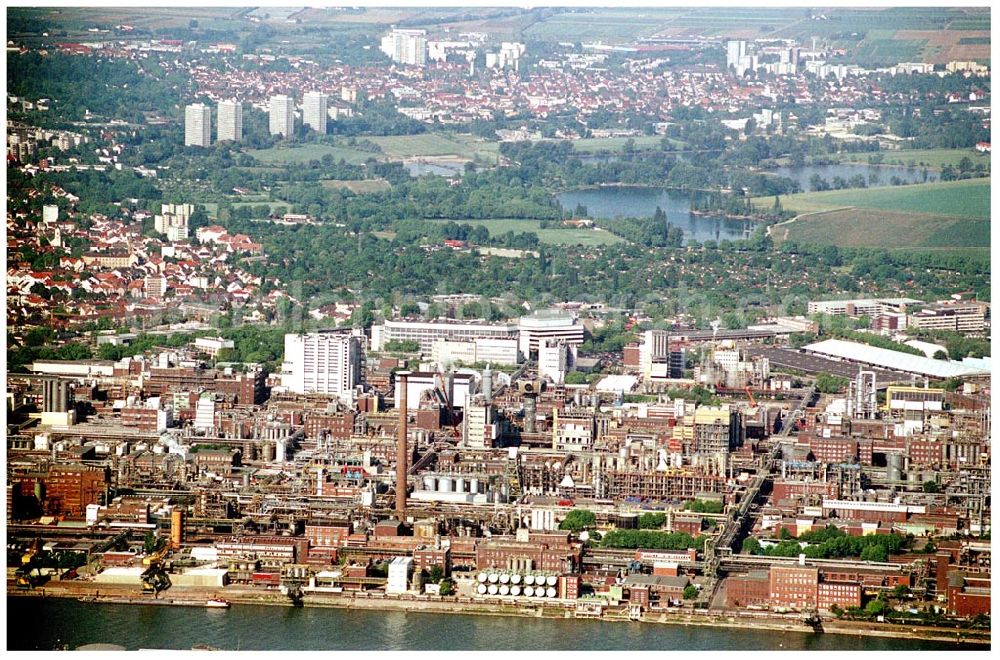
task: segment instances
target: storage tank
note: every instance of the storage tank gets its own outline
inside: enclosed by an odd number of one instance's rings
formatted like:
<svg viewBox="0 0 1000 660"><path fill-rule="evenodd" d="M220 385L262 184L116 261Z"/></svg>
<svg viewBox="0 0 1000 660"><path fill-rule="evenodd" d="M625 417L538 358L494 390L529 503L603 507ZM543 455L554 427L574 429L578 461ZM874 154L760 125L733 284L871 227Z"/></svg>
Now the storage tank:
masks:
<svg viewBox="0 0 1000 660"><path fill-rule="evenodd" d="M488 588L488 593L491 595L496 595L498 592L498 586L495 584L490 584Z"/></svg>
<svg viewBox="0 0 1000 660"><path fill-rule="evenodd" d="M482 375L482 390L485 401L490 402L492 397L492 372L488 364Z"/></svg>
<svg viewBox="0 0 1000 660"><path fill-rule="evenodd" d="M520 574L512 574L510 580L511 584L516 585L520 584L522 580L522 578Z"/></svg>
<svg viewBox="0 0 1000 660"><path fill-rule="evenodd" d="M524 589L524 595L528 597L534 597L535 588L532 586L526 586Z"/></svg>
<svg viewBox="0 0 1000 660"><path fill-rule="evenodd" d="M506 584L510 583L510 579L511 579L509 574L504 573L499 576L499 582L502 584Z"/></svg>
<svg viewBox="0 0 1000 660"><path fill-rule="evenodd" d="M487 586L484 584L479 584L477 587L477 592L481 595L486 594L487 592Z"/></svg>
<svg viewBox="0 0 1000 660"><path fill-rule="evenodd" d="M436 488L436 481L435 477L431 476L425 476L423 480L424 485L424 489L428 491L434 491Z"/></svg>
<svg viewBox="0 0 1000 660"><path fill-rule="evenodd" d="M546 578L546 582L548 586L553 587L557 585L558 580L557 576L554 575L550 575Z"/></svg>
<svg viewBox="0 0 1000 660"><path fill-rule="evenodd" d="M454 481L454 492L461 493L465 492L465 479L461 477L456 477Z"/></svg>
<svg viewBox="0 0 1000 660"><path fill-rule="evenodd" d="M499 588L499 593L501 596L505 596L509 595L510 591L510 587L506 584L502 584Z"/></svg>
<svg viewBox="0 0 1000 660"><path fill-rule="evenodd" d="M889 453L887 456L887 479L891 481L900 481L902 478L902 456L898 453Z"/></svg>
<svg viewBox="0 0 1000 660"><path fill-rule="evenodd" d="M488 577L488 581L492 584L496 584L499 580L499 575L496 573L490 573Z"/></svg>
<svg viewBox="0 0 1000 660"><path fill-rule="evenodd" d="M452 492L452 482L451 478L447 477L440 477L438 480L438 492Z"/></svg>
<svg viewBox="0 0 1000 660"><path fill-rule="evenodd" d="M554 598L556 595L556 591L555 587L549 587L547 588L545 593L546 597L550 598Z"/></svg>
<svg viewBox="0 0 1000 660"><path fill-rule="evenodd" d="M512 596L520 596L521 592L521 587L518 585L514 585L510 587L510 592Z"/></svg>
<svg viewBox="0 0 1000 660"><path fill-rule="evenodd" d="M479 482L478 478L471 478L470 483L469 492L473 494L479 494Z"/></svg>
<svg viewBox="0 0 1000 660"><path fill-rule="evenodd" d="M487 581L488 575L486 572L480 572L477 577L478 577L478 581L481 583L485 583Z"/></svg>
<svg viewBox="0 0 1000 660"><path fill-rule="evenodd" d="M528 574L524 576L524 581L525 585L534 585L535 583L535 576L532 574Z"/></svg>

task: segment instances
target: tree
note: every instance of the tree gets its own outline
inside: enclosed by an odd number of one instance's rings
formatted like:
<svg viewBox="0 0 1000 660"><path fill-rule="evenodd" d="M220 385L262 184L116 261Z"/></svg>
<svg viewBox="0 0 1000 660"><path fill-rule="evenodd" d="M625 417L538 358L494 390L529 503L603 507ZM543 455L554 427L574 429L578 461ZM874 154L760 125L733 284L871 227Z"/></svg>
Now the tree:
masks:
<svg viewBox="0 0 1000 660"><path fill-rule="evenodd" d="M440 582L439 594L442 596L448 596L454 594L454 583L451 579L447 579Z"/></svg>
<svg viewBox="0 0 1000 660"><path fill-rule="evenodd" d="M948 353L943 350L939 349L933 353L933 358L939 360L948 360Z"/></svg>
<svg viewBox="0 0 1000 660"><path fill-rule="evenodd" d="M932 480L924 482L922 486L923 492L928 493L937 493L941 492L940 485L936 482Z"/></svg>
<svg viewBox="0 0 1000 660"><path fill-rule="evenodd" d="M859 558L863 561L874 562L886 562L888 559L888 553L885 547L880 545L870 545L863 549Z"/></svg>
<svg viewBox="0 0 1000 660"><path fill-rule="evenodd" d="M756 555L761 553L761 546L759 542L756 538L751 536L743 540L742 547L742 552L746 554Z"/></svg>
<svg viewBox="0 0 1000 660"><path fill-rule="evenodd" d="M589 527L593 527L596 523L596 515L590 511L579 509L574 509L568 513L566 517L559 525L559 530L566 530L578 532Z"/></svg>
<svg viewBox="0 0 1000 660"><path fill-rule="evenodd" d="M444 577L444 570L442 566L435 564L428 569L428 578L431 583L440 583Z"/></svg>
<svg viewBox="0 0 1000 660"><path fill-rule="evenodd" d="M684 600L691 600L697 597L698 593L697 588L692 584L690 584L685 587L682 596Z"/></svg>
<svg viewBox="0 0 1000 660"><path fill-rule="evenodd" d="M883 615L890 609L887 603L880 598L877 598L866 605L865 612L871 616L876 616Z"/></svg>

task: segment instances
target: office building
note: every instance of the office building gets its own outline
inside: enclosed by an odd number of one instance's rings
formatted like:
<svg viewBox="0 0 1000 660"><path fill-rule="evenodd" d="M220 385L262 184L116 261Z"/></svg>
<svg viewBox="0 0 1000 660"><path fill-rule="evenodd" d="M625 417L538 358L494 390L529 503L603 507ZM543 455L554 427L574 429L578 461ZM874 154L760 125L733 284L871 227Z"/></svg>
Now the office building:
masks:
<svg viewBox="0 0 1000 660"><path fill-rule="evenodd" d="M549 379L556 384L563 385L567 373L572 370L574 353L565 340L542 339L539 343L538 352L538 373L540 377Z"/></svg>
<svg viewBox="0 0 1000 660"><path fill-rule="evenodd" d="M332 394L345 399L350 398L354 389L361 381L362 350L359 338L343 333L320 333L301 334L286 334L284 360L282 367L281 384L287 391L301 394L310 393Z"/></svg>
<svg viewBox="0 0 1000 660"><path fill-rule="evenodd" d="M963 301L933 304L925 306L922 310L910 316L908 327L938 330L946 330L962 333L981 333L985 327L988 309L988 304L975 301Z"/></svg>
<svg viewBox="0 0 1000 660"><path fill-rule="evenodd" d="M288 138L294 135L294 99L285 95L277 95L270 98L269 107L269 127L271 135L280 135L284 138Z"/></svg>
<svg viewBox="0 0 1000 660"><path fill-rule="evenodd" d="M577 348L584 340L584 329L571 314L558 310L540 310L529 316L520 317L518 324L519 336L519 349L525 358L537 353L540 341L544 339L555 340L564 340L572 353L572 362L575 363Z"/></svg>
<svg viewBox="0 0 1000 660"><path fill-rule="evenodd" d="M218 116L217 139L220 141L227 140L238 141L242 140L242 103L234 99L220 101L218 105Z"/></svg>
<svg viewBox="0 0 1000 660"><path fill-rule="evenodd" d="M211 108L200 103L185 106L185 146L192 146L207 147L211 145Z"/></svg>
<svg viewBox="0 0 1000 660"><path fill-rule="evenodd" d="M382 350L390 342L415 341L419 346L419 350L425 354L432 354L434 341L438 339L455 342L462 341L472 341L478 339L518 339L518 326L510 324L467 323L452 321L395 321L387 320L381 325L373 326L371 330L371 346L374 351ZM491 346L479 345L476 349L478 361L480 351L496 351L502 354L509 350L506 345ZM489 361L489 357L484 352L483 361Z"/></svg>
<svg viewBox="0 0 1000 660"><path fill-rule="evenodd" d="M319 91L313 91L305 93L303 101L303 125L307 126L318 133L325 134L327 129L327 114L328 96Z"/></svg>

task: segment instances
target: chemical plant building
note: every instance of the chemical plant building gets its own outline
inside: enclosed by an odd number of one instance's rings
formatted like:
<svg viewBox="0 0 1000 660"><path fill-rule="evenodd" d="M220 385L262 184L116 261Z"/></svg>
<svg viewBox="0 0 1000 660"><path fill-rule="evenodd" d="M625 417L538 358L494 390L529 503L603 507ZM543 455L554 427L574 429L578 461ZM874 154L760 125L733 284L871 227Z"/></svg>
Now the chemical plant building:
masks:
<svg viewBox="0 0 1000 660"><path fill-rule="evenodd" d="M329 332L327 333L285 334L285 350L281 376L281 385L286 391L301 394L313 393L328 394L349 399L355 387L361 383L361 372L362 352L360 339L345 333Z"/></svg>
<svg viewBox="0 0 1000 660"><path fill-rule="evenodd" d="M290 138L294 133L294 122L295 118L294 105L294 99L285 95L277 95L270 98L269 105L269 129L271 135L280 135L284 138Z"/></svg>
<svg viewBox="0 0 1000 660"><path fill-rule="evenodd" d="M837 339L830 339L808 345L802 348L807 352L860 364L873 366L918 376L940 379L989 376L989 370L976 365L968 365L958 361L939 360Z"/></svg>
<svg viewBox="0 0 1000 660"><path fill-rule="evenodd" d="M185 146L192 146L207 147L211 145L211 108L200 103L185 106Z"/></svg>
<svg viewBox="0 0 1000 660"><path fill-rule="evenodd" d="M218 141L230 140L231 141L238 141L242 140L242 103L234 99L232 100L223 100L218 103L218 118L217 137Z"/></svg>

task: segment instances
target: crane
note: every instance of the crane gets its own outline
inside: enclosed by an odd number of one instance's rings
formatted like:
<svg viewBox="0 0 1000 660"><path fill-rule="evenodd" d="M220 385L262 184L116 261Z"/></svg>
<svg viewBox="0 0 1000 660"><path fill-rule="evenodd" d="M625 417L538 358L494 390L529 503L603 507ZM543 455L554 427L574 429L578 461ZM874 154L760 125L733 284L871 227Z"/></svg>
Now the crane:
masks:
<svg viewBox="0 0 1000 660"><path fill-rule="evenodd" d="M750 403L752 407L757 407L758 404L753 395L749 385L745 386L745 391L749 398Z"/></svg>
<svg viewBox="0 0 1000 660"><path fill-rule="evenodd" d="M16 584L19 589L33 589L40 581L41 576L40 569L41 560L43 556L43 548L41 539L36 537L21 557L21 564L16 571Z"/></svg>
<svg viewBox="0 0 1000 660"><path fill-rule="evenodd" d="M143 593L151 593L156 594L164 590L170 586L170 581L164 568L165 559L170 549L169 544L163 544L163 546L143 559L143 565L147 567L141 575L142 589Z"/></svg>

